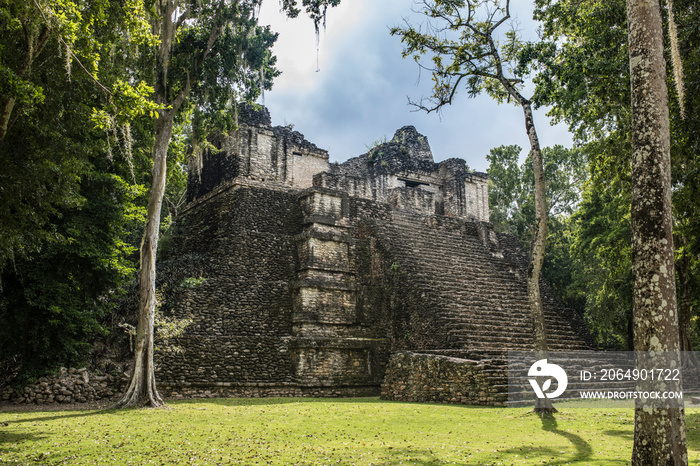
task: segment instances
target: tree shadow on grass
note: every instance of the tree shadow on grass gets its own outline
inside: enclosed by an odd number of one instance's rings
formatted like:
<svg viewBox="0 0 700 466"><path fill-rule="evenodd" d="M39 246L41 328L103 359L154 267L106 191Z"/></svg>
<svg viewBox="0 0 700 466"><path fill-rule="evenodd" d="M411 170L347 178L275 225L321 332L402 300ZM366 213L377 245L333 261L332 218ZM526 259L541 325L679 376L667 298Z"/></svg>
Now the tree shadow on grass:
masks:
<svg viewBox="0 0 700 466"><path fill-rule="evenodd" d="M37 417L32 417L16 419L7 419L3 421L9 425L30 422L40 422L77 417L84 417L98 415L113 414L119 411L117 410L112 410L105 409L101 410L96 410L87 412L83 411L56 412L57 414L39 416Z"/></svg>
<svg viewBox="0 0 700 466"><path fill-rule="evenodd" d="M3 427L0 431L0 452L4 450L3 444L18 445L25 442L31 441L35 441L40 440L46 437L35 433L20 433L9 430L7 427Z"/></svg>
<svg viewBox="0 0 700 466"><path fill-rule="evenodd" d="M551 464L560 464L564 462L577 461L588 461L593 454L593 450L589 444L579 436L573 433L558 429L558 424L554 416L546 416L546 415L541 418L542 422L542 429L549 432L559 435L567 439L574 447L576 451L575 456L570 460L563 460L560 462L548 463Z"/></svg>
<svg viewBox="0 0 700 466"><path fill-rule="evenodd" d="M542 426L542 430L561 436L568 440L575 450L574 457L568 455L564 458L561 457L561 451L546 447L528 448L526 451L521 448L515 448L501 451L502 454L513 455L515 454L522 455L526 453L533 456L538 456L547 461L548 465L570 464L574 463L589 464L593 461L593 449L585 440L576 434L559 429L557 421L554 416L545 416L541 418ZM619 464L628 464L629 461L619 460ZM613 460L607 464L616 464L617 462Z"/></svg>
<svg viewBox="0 0 700 466"><path fill-rule="evenodd" d="M561 452L552 448L546 447L529 447L525 448L519 447L515 447L505 450L501 450L497 459L501 461L505 461L506 464L517 464L517 460L523 460L524 458L541 460L543 464L551 465L556 464L571 464L579 460L575 458L562 458L557 461L557 457L561 456Z"/></svg>

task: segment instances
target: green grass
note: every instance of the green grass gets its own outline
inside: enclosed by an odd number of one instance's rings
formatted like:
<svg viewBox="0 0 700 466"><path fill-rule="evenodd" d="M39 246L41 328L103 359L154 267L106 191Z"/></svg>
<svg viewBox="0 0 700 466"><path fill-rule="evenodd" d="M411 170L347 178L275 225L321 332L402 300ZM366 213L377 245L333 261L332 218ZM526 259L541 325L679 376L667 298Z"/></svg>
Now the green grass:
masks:
<svg viewBox="0 0 700 466"><path fill-rule="evenodd" d="M525 408L491 408L445 405L387 402L376 399L213 399L170 402L167 410L0 412L0 464L90 464L113 465L235 464L316 465L324 464L431 465L454 464L541 464L622 465L630 462L633 432L633 412L629 408L585 409L561 408L554 422L543 422ZM691 463L700 463L700 408L686 410Z"/></svg>

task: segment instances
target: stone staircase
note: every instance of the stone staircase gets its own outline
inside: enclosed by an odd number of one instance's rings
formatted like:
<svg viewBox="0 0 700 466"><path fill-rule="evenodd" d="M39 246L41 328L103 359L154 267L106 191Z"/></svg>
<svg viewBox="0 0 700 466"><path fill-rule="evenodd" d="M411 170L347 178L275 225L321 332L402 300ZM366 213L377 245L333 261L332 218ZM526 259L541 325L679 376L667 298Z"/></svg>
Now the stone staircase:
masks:
<svg viewBox="0 0 700 466"><path fill-rule="evenodd" d="M448 333L449 348L472 354L502 354L508 350L533 351L532 327L523 265L504 258L502 253L491 250L480 237L478 223L446 218L427 217L400 211L393 211L393 221L377 226L378 235L413 285L420 290L425 300L433 305L443 321ZM573 312L560 306L551 298L544 298L544 306L549 348L554 351L591 349L584 336L580 334L572 324Z"/></svg>
<svg viewBox="0 0 700 466"><path fill-rule="evenodd" d="M527 260L520 251L513 255L512 241L507 245L499 245L499 236L486 224L444 217L428 216L394 210L390 221L375 223L375 234L403 274L410 287L416 290L426 312L435 312L446 333L446 348L425 350L416 347L413 351L478 361L484 375L496 392L496 400L503 403L507 398L507 363L509 350L533 351L532 322L529 309L526 280ZM587 335L581 331L583 325L573 311L558 304L547 284L541 283L549 350L554 351L592 350Z"/></svg>

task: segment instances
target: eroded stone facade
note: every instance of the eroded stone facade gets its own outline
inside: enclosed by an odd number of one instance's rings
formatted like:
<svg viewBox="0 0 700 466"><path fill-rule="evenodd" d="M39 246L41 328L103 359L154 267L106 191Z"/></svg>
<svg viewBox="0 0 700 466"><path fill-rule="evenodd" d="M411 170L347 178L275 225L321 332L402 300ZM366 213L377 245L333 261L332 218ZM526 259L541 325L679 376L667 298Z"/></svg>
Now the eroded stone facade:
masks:
<svg viewBox="0 0 700 466"><path fill-rule="evenodd" d="M305 140L302 134L293 131L288 127L272 127L269 114L265 109L258 111L249 106L239 106L239 130L227 135L220 135L212 140L213 149L207 148L198 156L190 159L187 198L190 202L205 195L224 183L237 179L257 180L271 184L281 184L294 188L306 188L311 186L313 175L329 170L328 153Z"/></svg>
<svg viewBox="0 0 700 466"><path fill-rule="evenodd" d="M241 111L239 131L212 141L219 150L206 152L191 163L187 207L179 219L172 249L162 262L180 260L177 273L195 280L196 286L181 286L162 306L168 315L194 321L176 342L183 350L165 358L156 371L160 389L172 396L234 396L378 395L383 381L391 381L385 392L400 400L405 373L388 363L392 354L407 350L419 361L445 358L452 365L466 364L454 374L466 373L484 396L449 395L459 402L497 403L487 377L477 374L488 360L501 358L505 349L532 349L532 340L525 277L527 259L516 239L496 232L488 222L487 175L468 171L464 160L452 159L435 164L427 139L410 126L399 129L392 139L342 164L328 164L328 154L286 127L271 127L268 112L246 108ZM542 288L552 349L588 349L582 325L573 312L560 308L545 283ZM426 390L426 400L434 401L436 390ZM411 380L423 380L412 372Z"/></svg>

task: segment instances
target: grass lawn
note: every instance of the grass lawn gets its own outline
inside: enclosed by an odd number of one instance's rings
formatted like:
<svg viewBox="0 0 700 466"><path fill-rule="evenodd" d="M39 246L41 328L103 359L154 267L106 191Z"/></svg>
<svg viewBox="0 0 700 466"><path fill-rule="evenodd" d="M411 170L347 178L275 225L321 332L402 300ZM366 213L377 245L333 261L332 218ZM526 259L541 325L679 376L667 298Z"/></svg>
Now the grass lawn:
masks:
<svg viewBox="0 0 700 466"><path fill-rule="evenodd" d="M172 401L166 410L0 412L0 464L81 464L119 465L232 464L318 465L323 464L404 465L480 464L621 465L630 463L633 433L633 411L622 408L574 409L561 406L555 422L544 423L525 408L491 408L445 405L387 402L375 398L347 399L219 399ZM700 409L694 408L686 411L691 463L700 464Z"/></svg>

